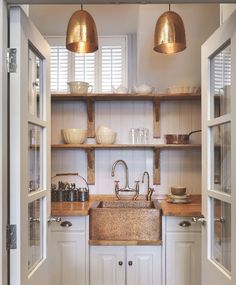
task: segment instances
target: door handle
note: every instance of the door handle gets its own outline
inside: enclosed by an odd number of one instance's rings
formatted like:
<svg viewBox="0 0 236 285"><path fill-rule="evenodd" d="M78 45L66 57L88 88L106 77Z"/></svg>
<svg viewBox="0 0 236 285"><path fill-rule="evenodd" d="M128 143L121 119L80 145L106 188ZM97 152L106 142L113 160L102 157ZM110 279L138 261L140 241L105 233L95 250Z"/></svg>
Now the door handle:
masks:
<svg viewBox="0 0 236 285"><path fill-rule="evenodd" d="M207 222L207 219L203 217L204 218L192 217L192 222L197 223L199 223L203 226L205 226Z"/></svg>
<svg viewBox="0 0 236 285"><path fill-rule="evenodd" d="M40 221L40 219L39 218L29 217L29 222L32 223L39 223Z"/></svg>
<svg viewBox="0 0 236 285"><path fill-rule="evenodd" d="M61 220L61 217L49 217L48 219L48 223L51 224L53 222L58 222L56 223L61 222L62 218Z"/></svg>

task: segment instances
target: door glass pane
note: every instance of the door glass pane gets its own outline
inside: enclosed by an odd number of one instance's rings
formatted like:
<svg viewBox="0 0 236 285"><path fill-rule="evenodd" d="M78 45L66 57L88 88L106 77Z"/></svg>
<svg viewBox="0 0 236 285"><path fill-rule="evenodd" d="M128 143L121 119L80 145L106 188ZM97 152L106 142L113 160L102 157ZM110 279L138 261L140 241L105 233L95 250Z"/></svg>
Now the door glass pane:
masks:
<svg viewBox="0 0 236 285"><path fill-rule="evenodd" d="M230 113L230 104L231 98L230 99L231 84L231 47L229 43L226 47L225 47L218 53L211 58L211 117L215 118L226 114Z"/></svg>
<svg viewBox="0 0 236 285"><path fill-rule="evenodd" d="M41 148L42 142L42 127L39 127L29 123L28 128L28 143L29 147L28 164L28 191L30 192L37 191L43 188L42 185L42 166L41 168L42 162L42 146Z"/></svg>
<svg viewBox="0 0 236 285"><path fill-rule="evenodd" d="M28 105L28 110L30 114L39 118L42 118L43 112L42 108L43 104L42 105L43 85L43 60L31 49L29 49L28 69L29 71L29 84Z"/></svg>
<svg viewBox="0 0 236 285"><path fill-rule="evenodd" d="M222 192L230 194L231 192L231 129L230 131L231 123L227 123L221 125L212 127L211 133L212 139L212 166L211 185L211 189Z"/></svg>
<svg viewBox="0 0 236 285"><path fill-rule="evenodd" d="M42 211L42 199L38 199L28 204L28 232L29 230L28 237L28 270L30 271L42 260L43 256L43 221L42 216L43 218Z"/></svg>
<svg viewBox="0 0 236 285"><path fill-rule="evenodd" d="M211 231L212 240L211 249L211 258L218 263L223 267L229 271L231 271L231 205L217 199L211 198L211 211L213 219L212 218Z"/></svg>

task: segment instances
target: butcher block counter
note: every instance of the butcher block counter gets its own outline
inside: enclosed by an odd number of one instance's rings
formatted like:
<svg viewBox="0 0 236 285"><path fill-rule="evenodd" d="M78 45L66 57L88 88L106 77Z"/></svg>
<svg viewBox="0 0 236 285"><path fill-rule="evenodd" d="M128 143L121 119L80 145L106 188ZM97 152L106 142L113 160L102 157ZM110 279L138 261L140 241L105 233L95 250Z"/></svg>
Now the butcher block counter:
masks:
<svg viewBox="0 0 236 285"><path fill-rule="evenodd" d="M116 196L110 195L90 195L90 200L87 202L52 202L51 207L51 215L56 217L57 216L84 216L89 215L89 210L95 201L108 200L117 200ZM201 211L201 195L191 195L191 203L187 204L172 204L167 202L167 197L161 196L163 197L154 197L154 199L158 199L163 216L168 216L191 217L198 217L202 216ZM146 198L141 196L139 199L144 199Z"/></svg>

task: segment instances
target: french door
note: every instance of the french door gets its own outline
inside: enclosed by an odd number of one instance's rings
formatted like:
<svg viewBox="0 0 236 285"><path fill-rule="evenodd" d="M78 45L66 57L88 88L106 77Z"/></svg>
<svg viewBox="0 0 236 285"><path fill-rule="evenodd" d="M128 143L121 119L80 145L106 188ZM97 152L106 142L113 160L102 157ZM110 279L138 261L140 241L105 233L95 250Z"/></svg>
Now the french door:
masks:
<svg viewBox="0 0 236 285"><path fill-rule="evenodd" d="M10 220L11 224L16 225L16 234L17 248L10 250L10 285L37 285L41 284L48 285L49 281L47 247L47 222L50 211L49 207L50 171L50 107L49 84L49 69L50 49L48 44L19 7L12 7L10 10L10 47L15 49L16 59L16 70L10 73Z"/></svg>
<svg viewBox="0 0 236 285"><path fill-rule="evenodd" d="M236 284L236 173L236 11L207 41L202 47L202 132L203 136L202 147L202 169L203 213L206 218L206 223L203 227L202 236L203 240L202 263L202 285L231 285Z"/></svg>

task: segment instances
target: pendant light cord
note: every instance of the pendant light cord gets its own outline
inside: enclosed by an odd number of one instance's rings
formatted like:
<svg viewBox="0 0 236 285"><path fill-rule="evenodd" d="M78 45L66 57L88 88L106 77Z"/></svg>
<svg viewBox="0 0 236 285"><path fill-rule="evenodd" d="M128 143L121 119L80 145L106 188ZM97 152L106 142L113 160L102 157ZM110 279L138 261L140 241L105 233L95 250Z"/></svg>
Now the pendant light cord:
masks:
<svg viewBox="0 0 236 285"><path fill-rule="evenodd" d="M83 10L83 4L81 2L81 10Z"/></svg>
<svg viewBox="0 0 236 285"><path fill-rule="evenodd" d="M171 4L169 4L169 12L171 8Z"/></svg>

